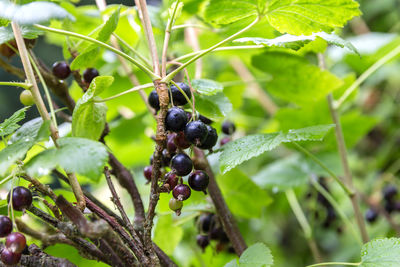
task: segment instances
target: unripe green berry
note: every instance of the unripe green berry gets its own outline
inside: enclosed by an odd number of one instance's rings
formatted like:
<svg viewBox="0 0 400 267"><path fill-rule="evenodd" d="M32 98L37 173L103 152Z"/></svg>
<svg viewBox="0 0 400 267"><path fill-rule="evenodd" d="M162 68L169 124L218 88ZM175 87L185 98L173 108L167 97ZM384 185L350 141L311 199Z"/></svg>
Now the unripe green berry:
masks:
<svg viewBox="0 0 400 267"><path fill-rule="evenodd" d="M171 198L169 202L169 208L174 211L175 211L178 216L180 215L180 212L183 206L183 202L178 200L174 198Z"/></svg>
<svg viewBox="0 0 400 267"><path fill-rule="evenodd" d="M34 99L32 94L31 91L27 90L24 90L20 95L20 101L22 104L26 106L30 106L34 104Z"/></svg>

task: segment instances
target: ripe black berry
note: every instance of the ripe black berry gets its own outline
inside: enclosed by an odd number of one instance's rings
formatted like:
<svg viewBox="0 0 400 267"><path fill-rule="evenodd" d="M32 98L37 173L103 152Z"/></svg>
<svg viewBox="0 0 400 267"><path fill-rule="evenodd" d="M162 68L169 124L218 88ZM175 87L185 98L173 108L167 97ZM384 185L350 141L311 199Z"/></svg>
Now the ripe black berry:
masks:
<svg viewBox="0 0 400 267"><path fill-rule="evenodd" d="M193 144L198 145L202 144L206 139L208 134L208 131L206 126L203 122L199 121L193 121L189 123L186 126L184 131L186 139Z"/></svg>
<svg viewBox="0 0 400 267"><path fill-rule="evenodd" d="M208 236L201 235L197 235L196 240L197 244L200 248L204 250L208 245L209 245L210 241Z"/></svg>
<svg viewBox="0 0 400 267"><path fill-rule="evenodd" d="M210 230L212 226L215 215L211 213L201 214L198 220L198 226L201 232L206 233L208 233Z"/></svg>
<svg viewBox="0 0 400 267"><path fill-rule="evenodd" d="M11 233L12 229L12 222L10 218L6 216L1 215L0 218L0 238L3 237L4 237Z"/></svg>
<svg viewBox="0 0 400 267"><path fill-rule="evenodd" d="M4 248L1 253L1 261L6 265L14 265L18 263L20 261L21 257L21 253L15 253L6 248Z"/></svg>
<svg viewBox="0 0 400 267"><path fill-rule="evenodd" d="M392 200L397 194L397 188L393 185L387 185L383 190L382 192L383 194L384 199L388 201Z"/></svg>
<svg viewBox="0 0 400 267"><path fill-rule="evenodd" d="M181 201L185 200L189 198L191 194L191 190L190 187L184 184L178 184L173 190L173 194L174 198L180 201Z"/></svg>
<svg viewBox="0 0 400 267"><path fill-rule="evenodd" d="M178 216L180 215L180 210L181 210L183 206L183 202L178 200L174 198L171 198L169 202L169 208L174 211L175 211Z"/></svg>
<svg viewBox="0 0 400 267"><path fill-rule="evenodd" d="M153 90L149 95L148 98L148 102L152 108L154 108L157 112L160 108L160 106L159 97L156 91L157 90Z"/></svg>
<svg viewBox="0 0 400 267"><path fill-rule="evenodd" d="M390 214L391 213L396 209L396 203L392 201L386 201L384 205L385 210Z"/></svg>
<svg viewBox="0 0 400 267"><path fill-rule="evenodd" d="M222 132L228 135L230 135L234 133L236 129L235 125L230 121L225 121L222 125Z"/></svg>
<svg viewBox="0 0 400 267"><path fill-rule="evenodd" d="M13 232L8 235L6 239L5 245L9 251L16 253L20 253L23 251L26 246L26 239L24 235L18 232Z"/></svg>
<svg viewBox="0 0 400 267"><path fill-rule="evenodd" d="M204 149L212 149L215 145L216 144L218 139L218 135L215 129L212 127L208 125L206 125L208 133L208 134L205 141L199 146L199 148Z"/></svg>
<svg viewBox="0 0 400 267"><path fill-rule="evenodd" d="M152 166L150 165L151 166L147 166L144 168L144 172L143 173L145 178L149 181L151 181L152 175Z"/></svg>
<svg viewBox="0 0 400 267"><path fill-rule="evenodd" d="M165 120L166 127L166 129L175 132L179 132L184 130L187 123L187 116L184 110L180 108L174 107L168 110Z"/></svg>
<svg viewBox="0 0 400 267"><path fill-rule="evenodd" d="M171 91L173 102L174 105L181 106L185 105L188 101L187 100L180 90L174 85L171 85L170 89ZM190 88L187 84L183 83L177 83L178 87L179 86L189 99L191 99L191 93Z"/></svg>
<svg viewBox="0 0 400 267"><path fill-rule="evenodd" d="M90 84L95 77L99 76L99 73L97 69L93 68L89 68L85 70L83 74L83 78L86 83Z"/></svg>
<svg viewBox="0 0 400 267"><path fill-rule="evenodd" d="M372 208L368 209L365 215L365 219L370 223L371 223L375 222L378 217L378 213L373 209Z"/></svg>
<svg viewBox="0 0 400 267"><path fill-rule="evenodd" d="M184 134L184 132L180 132L176 135L175 139L175 143L179 148L184 149L188 148L192 145L190 143L186 138Z"/></svg>
<svg viewBox="0 0 400 267"><path fill-rule="evenodd" d="M172 172L168 172L164 177L165 181L164 187L165 187L170 191L177 186L179 177L174 173Z"/></svg>
<svg viewBox="0 0 400 267"><path fill-rule="evenodd" d="M68 63L61 61L63 62L55 62L52 67L52 71L54 75L55 76L60 79L63 80L67 78L71 73L70 67L69 67Z"/></svg>
<svg viewBox="0 0 400 267"><path fill-rule="evenodd" d="M209 182L209 176L205 172L200 170L196 170L189 175L188 181L191 188L196 191L203 191L203 192L207 189Z"/></svg>
<svg viewBox="0 0 400 267"><path fill-rule="evenodd" d="M175 153L177 149L177 145L175 143L175 139L177 134L175 133L171 133L173 134L169 134L167 138L167 148L168 152L173 153Z"/></svg>
<svg viewBox="0 0 400 267"><path fill-rule="evenodd" d="M32 203L32 194L29 189L26 188L21 186L17 186L19 187L15 187L12 193L12 205L14 209L14 210L21 211L30 207ZM10 194L9 193L7 197L8 203L10 200Z"/></svg>
<svg viewBox="0 0 400 267"><path fill-rule="evenodd" d="M230 142L231 140L231 138L229 137L225 137L220 140L220 145L222 146Z"/></svg>
<svg viewBox="0 0 400 267"><path fill-rule="evenodd" d="M183 153L179 153L172 158L171 163L171 167L174 172L179 176L185 176L187 175L192 171L193 165L192 161L189 156Z"/></svg>
<svg viewBox="0 0 400 267"><path fill-rule="evenodd" d="M213 121L206 117L202 115L198 115L200 116L198 117L200 121L201 121L206 124L210 125Z"/></svg>

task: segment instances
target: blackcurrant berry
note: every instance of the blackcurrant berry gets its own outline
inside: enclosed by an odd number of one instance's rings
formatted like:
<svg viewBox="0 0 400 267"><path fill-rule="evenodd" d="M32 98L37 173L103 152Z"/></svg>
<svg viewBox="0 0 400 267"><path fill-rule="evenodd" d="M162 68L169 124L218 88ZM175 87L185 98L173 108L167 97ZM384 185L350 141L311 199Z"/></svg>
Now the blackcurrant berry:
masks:
<svg viewBox="0 0 400 267"><path fill-rule="evenodd" d="M21 92L20 97L20 101L23 105L28 106L30 106L34 104L35 103L34 100L33 96L30 90L25 90Z"/></svg>
<svg viewBox="0 0 400 267"><path fill-rule="evenodd" d="M226 234L225 233L222 227L217 227L212 229L211 228L210 237L212 240L220 240L225 239Z"/></svg>
<svg viewBox="0 0 400 267"><path fill-rule="evenodd" d="M179 176L185 176L189 174L192 171L193 165L192 161L189 156L183 153L180 153L176 155L171 159L171 167L174 172Z"/></svg>
<svg viewBox="0 0 400 267"><path fill-rule="evenodd" d="M156 91L157 90L153 90L149 95L148 98L148 102L152 108L154 108L157 112L160 108L160 106L159 97Z"/></svg>
<svg viewBox="0 0 400 267"><path fill-rule="evenodd" d="M208 125L206 125L208 133L208 134L205 141L200 144L199 148L204 149L212 149L215 145L216 144L218 139L218 135L215 129L212 127Z"/></svg>
<svg viewBox="0 0 400 267"><path fill-rule="evenodd" d="M184 130L187 123L187 116L184 110L180 108L174 107L168 110L165 120L166 127L166 129L175 132L179 132Z"/></svg>
<svg viewBox="0 0 400 267"><path fill-rule="evenodd" d="M21 257L21 253L15 253L6 248L4 248L1 253L1 261L6 265L14 265L18 263L20 261Z"/></svg>
<svg viewBox="0 0 400 267"><path fill-rule="evenodd" d="M384 199L389 201L393 199L397 194L397 188L393 185L387 185L383 190L382 192L383 194Z"/></svg>
<svg viewBox="0 0 400 267"><path fill-rule="evenodd" d="M228 121L225 121L222 125L222 132L228 135L230 135L234 133L236 129L235 125L230 121L226 120Z"/></svg>
<svg viewBox="0 0 400 267"><path fill-rule="evenodd" d="M52 71L54 75L55 76L59 79L63 80L67 78L71 73L70 67L69 67L68 63L62 61L60 62L55 62L52 67Z"/></svg>
<svg viewBox="0 0 400 267"><path fill-rule="evenodd" d="M173 194L174 198L180 201L181 201L185 200L189 198L191 194L191 190L190 187L184 184L178 184L173 190Z"/></svg>
<svg viewBox="0 0 400 267"><path fill-rule="evenodd" d="M371 223L375 222L378 217L378 213L373 209L372 208L368 209L365 215L365 219L370 223Z"/></svg>
<svg viewBox="0 0 400 267"><path fill-rule="evenodd" d="M229 137L225 137L220 140L220 145L222 146L230 142L231 140L231 138Z"/></svg>
<svg viewBox="0 0 400 267"><path fill-rule="evenodd" d="M180 210L181 210L183 206L183 202L178 200L174 198L171 198L169 202L169 208L177 213L178 217L180 214Z"/></svg>
<svg viewBox="0 0 400 267"><path fill-rule="evenodd" d="M199 120L208 125L210 125L213 121L206 117L202 115L199 115Z"/></svg>
<svg viewBox="0 0 400 267"><path fill-rule="evenodd" d="M172 172L168 172L164 177L165 181L164 187L165 187L170 191L177 186L179 177L174 173Z"/></svg>
<svg viewBox="0 0 400 267"><path fill-rule="evenodd" d="M184 134L184 132L180 132L176 135L175 139L175 143L179 148L184 149L188 148L192 145L190 143L186 138Z"/></svg>
<svg viewBox="0 0 400 267"><path fill-rule="evenodd" d="M209 176L205 172L200 170L196 170L190 174L188 179L189 185L193 190L198 191L203 191L203 192L207 189L209 182Z"/></svg>
<svg viewBox="0 0 400 267"><path fill-rule="evenodd" d="M149 181L151 181L152 175L152 169L153 169L151 165L150 166L146 166L144 169L144 172L143 173L145 178Z"/></svg>
<svg viewBox="0 0 400 267"><path fill-rule="evenodd" d="M168 152L173 153L175 153L177 149L177 145L175 143L175 139L177 134L176 133L172 133L168 135L167 140L167 148Z"/></svg>
<svg viewBox="0 0 400 267"><path fill-rule="evenodd" d="M186 98L182 93L175 85L171 85L170 89L171 91L173 102L174 105L181 106L185 105L188 102ZM187 84L183 83L177 83L178 87L179 86L189 99L191 99L191 93L190 88Z"/></svg>
<svg viewBox="0 0 400 267"><path fill-rule="evenodd" d="M32 194L30 190L24 187L20 186L13 188L12 195L12 207L13 205L14 210L21 211L30 207L32 203ZM10 200L10 194L9 193L7 197L8 203Z"/></svg>
<svg viewBox="0 0 400 267"><path fill-rule="evenodd" d="M18 232L13 232L8 235L6 239L5 245L9 251L16 253L20 253L23 251L26 246L26 239L24 235Z"/></svg>
<svg viewBox="0 0 400 267"><path fill-rule="evenodd" d="M193 121L189 123L186 126L184 131L186 139L193 144L198 145L202 144L206 139L208 134L207 128L205 124L203 122L199 121Z"/></svg>
<svg viewBox="0 0 400 267"><path fill-rule="evenodd" d="M204 235L197 235L196 240L197 244L200 248L204 250L209 244L210 242L209 237Z"/></svg>
<svg viewBox="0 0 400 267"><path fill-rule="evenodd" d="M208 233L210 230L212 226L215 222L214 221L215 215L211 213L201 214L198 220L198 226L201 232L206 233Z"/></svg>
<svg viewBox="0 0 400 267"><path fill-rule="evenodd" d="M388 214L389 212L389 214L392 213L396 208L396 203L390 200L391 201L386 201L384 205L384 207Z"/></svg>
<svg viewBox="0 0 400 267"><path fill-rule="evenodd" d="M0 218L0 238L3 237L4 237L11 233L12 229L12 222L10 218L6 216L1 215Z"/></svg>
<svg viewBox="0 0 400 267"><path fill-rule="evenodd" d="M85 82L89 84L90 84L95 77L99 76L99 73L97 69L93 68L88 68L83 72L83 76L84 82Z"/></svg>

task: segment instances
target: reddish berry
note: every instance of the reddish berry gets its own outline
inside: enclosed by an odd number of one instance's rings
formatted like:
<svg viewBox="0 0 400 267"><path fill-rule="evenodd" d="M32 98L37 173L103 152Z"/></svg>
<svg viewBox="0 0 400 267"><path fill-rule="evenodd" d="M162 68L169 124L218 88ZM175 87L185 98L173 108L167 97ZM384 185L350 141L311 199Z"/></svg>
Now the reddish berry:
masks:
<svg viewBox="0 0 400 267"><path fill-rule="evenodd" d="M4 248L1 253L1 261L6 265L14 265L18 263L20 261L21 257L21 253L15 253L11 251L6 248Z"/></svg>
<svg viewBox="0 0 400 267"><path fill-rule="evenodd" d="M179 184L181 185L177 185L173 190L173 194L174 198L180 200L178 201L182 201L185 200L189 198L191 194L191 190L190 187L184 184Z"/></svg>
<svg viewBox="0 0 400 267"><path fill-rule="evenodd" d="M168 172L165 176L165 182L164 187L165 187L170 191L177 186L179 177L174 173L172 172Z"/></svg>
<svg viewBox="0 0 400 267"><path fill-rule="evenodd" d="M1 215L0 218L0 238L2 237L6 237L7 235L11 233L12 229L12 222L10 218L6 216Z"/></svg>
<svg viewBox="0 0 400 267"><path fill-rule="evenodd" d="M6 239L5 245L7 248L9 250L15 253L21 253L24 249L26 246L26 239L24 235L18 232L13 232L8 235Z"/></svg>
<svg viewBox="0 0 400 267"><path fill-rule="evenodd" d="M225 137L220 140L220 145L222 146L230 142L231 140L231 138L229 137Z"/></svg>
<svg viewBox="0 0 400 267"><path fill-rule="evenodd" d="M14 209L14 210L21 211L30 207L32 203L32 194L29 189L26 188L21 186L17 186L19 187L15 187L12 193L12 205ZM8 203L10 200L10 194L9 193L7 197Z"/></svg>
<svg viewBox="0 0 400 267"><path fill-rule="evenodd" d="M177 149L177 145L175 143L175 139L177 134L175 133L171 133L173 134L169 134L167 138L167 150L171 153L175 153Z"/></svg>
<svg viewBox="0 0 400 267"><path fill-rule="evenodd" d="M95 77L99 76L99 73L97 69L93 68L89 68L84 71L83 76L84 82L88 83L89 85Z"/></svg>
<svg viewBox="0 0 400 267"><path fill-rule="evenodd" d="M52 67L52 71L54 75L55 76L60 79L63 80L67 78L71 73L70 67L69 67L68 63L61 61L63 62L55 62Z"/></svg>
<svg viewBox="0 0 400 267"><path fill-rule="evenodd" d="M192 145L190 143L186 138L183 132L179 132L176 136L175 139L175 143L179 148L184 149L188 148Z"/></svg>
<svg viewBox="0 0 400 267"><path fill-rule="evenodd" d="M191 188L196 191L204 191L207 189L209 182L209 176L205 172L200 170L196 170L189 175L189 177L188 181Z"/></svg>
<svg viewBox="0 0 400 267"><path fill-rule="evenodd" d="M152 169L153 169L151 165L150 166L146 166L144 169L144 177L149 181L151 181L152 175Z"/></svg>
<svg viewBox="0 0 400 267"><path fill-rule="evenodd" d="M176 155L171 159L171 167L174 172L179 176L185 176L189 174L192 171L193 165L192 161L189 156L183 153L180 153Z"/></svg>

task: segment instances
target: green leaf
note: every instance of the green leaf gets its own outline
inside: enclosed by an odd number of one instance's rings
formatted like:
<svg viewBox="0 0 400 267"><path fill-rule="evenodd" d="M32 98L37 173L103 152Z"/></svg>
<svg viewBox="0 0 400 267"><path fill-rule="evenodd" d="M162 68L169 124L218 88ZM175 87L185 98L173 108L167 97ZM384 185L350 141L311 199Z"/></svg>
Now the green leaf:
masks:
<svg viewBox="0 0 400 267"><path fill-rule="evenodd" d="M160 216L157 222L154 232L154 242L168 255L172 255L176 247L182 239L183 235L183 231L181 227L174 225L173 218L171 214L167 214L169 215Z"/></svg>
<svg viewBox="0 0 400 267"><path fill-rule="evenodd" d="M72 135L76 137L82 137L95 140L99 139L104 129L106 122L106 117L107 107L105 103L97 102L93 101L100 98L96 96L109 87L110 87L114 79L112 76L97 76L91 83L86 93L78 100L72 116Z"/></svg>
<svg viewBox="0 0 400 267"><path fill-rule="evenodd" d="M361 253L361 257L362 261L361 262L360 267L395 267L400 266L400 238L385 238L383 239L376 239L369 242L363 245Z"/></svg>
<svg viewBox="0 0 400 267"><path fill-rule="evenodd" d="M313 126L301 129L291 130L287 133L280 132L274 133L250 135L228 143L221 148L220 163L220 167L223 174L240 164L252 158L260 155L277 147L282 143L288 143L298 141L321 141L323 138L334 125L330 124L331 125L323 125Z"/></svg>
<svg viewBox="0 0 400 267"><path fill-rule="evenodd" d="M257 15L259 6L258 5L259 0L212 0L207 4L205 11L205 17L206 21L211 22L217 24L229 24L234 22L248 17Z"/></svg>
<svg viewBox="0 0 400 267"><path fill-rule="evenodd" d="M195 96L196 100L195 104L196 106L196 110L201 114L213 120L218 120L223 118L227 116L232 109L232 105L228 98L222 93L218 93L210 96L206 95L202 95L196 94Z"/></svg>
<svg viewBox="0 0 400 267"><path fill-rule="evenodd" d="M328 71L323 71L318 67L308 62L305 58L292 54L280 52L269 52L252 57L252 64L259 69L272 75L273 79L269 82L267 84L268 91L275 96L287 101L295 103L299 105L307 105L324 97L329 93L342 85L343 81Z"/></svg>
<svg viewBox="0 0 400 267"><path fill-rule="evenodd" d="M223 91L223 87L222 84L219 83L211 80L205 79L196 79L191 82L192 87L200 94L209 96L214 95Z"/></svg>
<svg viewBox="0 0 400 267"><path fill-rule="evenodd" d="M242 267L267 267L272 265L273 263L273 257L270 250L265 244L261 243L257 243L247 248L240 257L239 262L239 266Z"/></svg>
<svg viewBox="0 0 400 267"><path fill-rule="evenodd" d="M59 166L66 170L68 172L81 174L93 180L97 180L102 173L102 170L107 161L108 157L107 149L102 143L83 138L71 137L67 137L58 139L59 147L45 150L34 157L25 165L29 175L36 176L41 176L49 174L51 170Z"/></svg>
<svg viewBox="0 0 400 267"><path fill-rule="evenodd" d="M39 2L33 2L23 5L17 5L8 1L0 1L0 18L14 21L20 24L30 25L34 24L47 22L53 19L63 19L67 18L74 21L74 17L70 14L64 9L54 3L41 1Z"/></svg>
<svg viewBox="0 0 400 267"><path fill-rule="evenodd" d="M266 14L267 19L270 24L281 33L287 33L295 35L311 35L312 33L324 31L325 32L332 32L335 27L342 27L352 18L361 14L358 3L353 0L273 0L268 2Z"/></svg>
<svg viewBox="0 0 400 267"><path fill-rule="evenodd" d="M240 216L246 218L256 218L261 216L263 208L272 202L272 200L267 193L257 185L248 177L244 173L237 169L234 169L229 172L219 177L218 178L218 183L220 186L224 197L228 206L233 212L235 215ZM257 198L257 202L252 201ZM247 203L253 203L250 205Z"/></svg>
<svg viewBox="0 0 400 267"><path fill-rule="evenodd" d="M39 35L43 33L44 32L32 26L25 26L21 25L20 27L21 31L22 34L25 39L34 39L38 37ZM2 44L15 39L13 31L10 24L9 26L5 27L0 27L0 44Z"/></svg>
<svg viewBox="0 0 400 267"><path fill-rule="evenodd" d="M253 43L257 45L262 45L270 47L282 47L291 49L298 50L303 47L310 42L316 40L317 38L321 38L329 44L337 46L343 48L345 47L354 53L359 54L356 48L349 42L345 40L334 34L328 34L324 32L320 32L318 33L314 33L309 36L303 36L305 35L298 36L287 34L278 37L273 39L269 39L254 37L247 37L234 40L234 42L245 43L249 42Z"/></svg>
<svg viewBox="0 0 400 267"><path fill-rule="evenodd" d="M48 139L50 132L49 125L50 127L50 120L45 123L40 123L40 126L36 128L36 131L31 131L29 135L25 135L24 138L16 139L16 141L0 151L0 176L4 176L10 167L18 160L22 160L25 156L29 149L37 142L42 141ZM20 130L23 128L21 126Z"/></svg>
<svg viewBox="0 0 400 267"><path fill-rule="evenodd" d="M14 113L11 117L7 119L2 123L0 125L0 137L3 137L8 135L12 133L17 130L20 126L17 123L25 118L25 113L28 108L29 107L25 107L21 109L20 109Z"/></svg>
<svg viewBox="0 0 400 267"><path fill-rule="evenodd" d="M84 68L90 66L99 54L99 49L97 44L92 44L79 54L73 61L70 66L73 70ZM116 29L118 24L120 11L120 7L114 11L107 21L100 30L96 39L102 42L107 42L111 35Z"/></svg>
<svg viewBox="0 0 400 267"><path fill-rule="evenodd" d="M238 263L237 260L233 260L225 265L224 267L268 267L273 265L273 257L270 250L265 244L261 243L256 243L246 249L240 257Z"/></svg>

